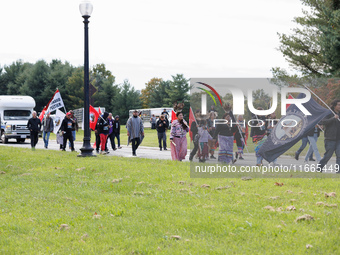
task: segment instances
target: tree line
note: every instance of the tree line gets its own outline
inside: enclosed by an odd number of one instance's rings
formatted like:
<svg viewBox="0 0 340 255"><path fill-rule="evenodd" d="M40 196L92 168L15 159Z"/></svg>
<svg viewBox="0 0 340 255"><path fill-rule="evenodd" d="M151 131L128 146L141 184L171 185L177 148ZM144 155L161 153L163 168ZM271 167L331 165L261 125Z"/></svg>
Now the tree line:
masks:
<svg viewBox="0 0 340 255"><path fill-rule="evenodd" d="M60 92L67 110L75 109L84 107L84 71L82 66L76 67L67 62L54 59L49 63L43 60L40 60L33 64L19 60L9 65L0 68L0 95L28 95L33 97L36 102L35 110L39 112L43 109L58 88ZM174 102L184 100L186 103L185 113L188 114L189 110L189 81L181 74L174 75L171 80L164 81L158 78L154 78L147 82L145 88L140 91L135 89L127 79L121 84L115 83L115 76L106 68L105 64L95 64L90 71L90 83L95 89L95 93L91 96L91 100L94 106L102 106L108 111L120 116L122 123L125 123L129 116L129 110L136 108L172 107Z"/></svg>

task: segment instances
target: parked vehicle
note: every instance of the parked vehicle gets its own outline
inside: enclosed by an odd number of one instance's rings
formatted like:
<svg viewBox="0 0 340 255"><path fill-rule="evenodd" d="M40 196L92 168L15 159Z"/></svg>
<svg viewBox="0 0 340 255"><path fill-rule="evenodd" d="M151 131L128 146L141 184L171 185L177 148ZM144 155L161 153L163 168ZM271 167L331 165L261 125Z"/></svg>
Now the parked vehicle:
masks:
<svg viewBox="0 0 340 255"><path fill-rule="evenodd" d="M30 138L30 133L27 128L27 124L28 120L32 117L32 112L36 104L34 99L29 96L14 96L9 95L7 96L0 96L0 114L1 132L1 136L2 143L8 143L8 139L16 139L17 143L24 142L26 138Z"/></svg>

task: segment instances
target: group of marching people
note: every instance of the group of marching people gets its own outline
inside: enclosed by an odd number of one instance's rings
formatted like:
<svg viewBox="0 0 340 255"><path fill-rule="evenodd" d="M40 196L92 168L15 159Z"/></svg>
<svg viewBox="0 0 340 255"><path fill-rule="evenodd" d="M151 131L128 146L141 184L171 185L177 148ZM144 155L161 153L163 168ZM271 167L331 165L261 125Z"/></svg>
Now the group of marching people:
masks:
<svg viewBox="0 0 340 255"><path fill-rule="evenodd" d="M201 115L201 110L196 110L195 115L195 121L192 122L191 129L194 147L189 156L191 162L196 154L200 162L204 162L209 159L217 159L214 155L216 148L219 147L218 157L218 161L228 163L235 163L237 159L243 160L243 151L246 145L246 141L248 136L248 129L242 115L237 116L237 125L231 125L231 121L236 124L236 120L231 110L225 113L222 118L227 121L220 123L214 123L215 118L217 117L217 113L212 109L209 113L207 119ZM235 157L233 150L234 142L236 143L238 149L235 153Z"/></svg>

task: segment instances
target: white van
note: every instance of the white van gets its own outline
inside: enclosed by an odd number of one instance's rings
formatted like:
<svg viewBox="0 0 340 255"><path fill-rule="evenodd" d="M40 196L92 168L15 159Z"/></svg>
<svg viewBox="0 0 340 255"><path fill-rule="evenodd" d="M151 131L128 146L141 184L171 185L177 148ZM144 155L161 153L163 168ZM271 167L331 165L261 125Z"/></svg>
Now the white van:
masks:
<svg viewBox="0 0 340 255"><path fill-rule="evenodd" d="M26 138L30 138L30 133L27 128L27 124L28 120L32 117L32 112L36 104L34 99L29 96L13 96L9 95L7 96L0 96L0 114L1 132L1 136L2 143L8 143L8 139L16 139L18 143L24 142Z"/></svg>

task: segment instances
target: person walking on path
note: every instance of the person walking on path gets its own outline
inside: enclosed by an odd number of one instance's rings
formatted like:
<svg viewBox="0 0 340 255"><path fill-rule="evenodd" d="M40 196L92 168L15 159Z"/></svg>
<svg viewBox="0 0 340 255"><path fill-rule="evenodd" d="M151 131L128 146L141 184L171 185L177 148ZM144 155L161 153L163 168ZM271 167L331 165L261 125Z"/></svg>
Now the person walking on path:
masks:
<svg viewBox="0 0 340 255"><path fill-rule="evenodd" d="M115 149L116 147L115 148L115 143L114 139L117 138L118 148L119 149L121 149L122 148L120 144L120 126L119 115L116 115L115 118L113 126L113 131L114 135L113 140Z"/></svg>
<svg viewBox="0 0 340 255"><path fill-rule="evenodd" d="M62 120L61 128L63 136L63 149L61 150L65 151L67 143L67 139L68 140L71 145L71 151L75 151L74 146L74 144L72 132L72 128L73 120L71 120L72 113L68 112L65 117L63 121Z"/></svg>
<svg viewBox="0 0 340 255"><path fill-rule="evenodd" d="M176 113L177 119L172 122L171 130L170 134L171 146L171 152L172 160L176 160L181 161L186 158L185 157L187 153L187 142L186 133L189 132L189 126L183 117L183 113L182 112L178 112Z"/></svg>
<svg viewBox="0 0 340 255"><path fill-rule="evenodd" d="M107 120L107 121L109 125L109 130L107 142L108 142L108 139L110 139L111 146L114 151L116 150L115 145L114 139L115 135L113 131L114 131L114 120L112 114L113 113L109 113Z"/></svg>
<svg viewBox="0 0 340 255"><path fill-rule="evenodd" d="M144 136L144 128L143 123L140 117L138 117L138 112L136 109L133 113L133 116L128 119L127 124L127 134L129 142L130 143L131 141L132 145L132 154L133 156L137 156L136 153L136 151L141 143L142 140Z"/></svg>
<svg viewBox="0 0 340 255"><path fill-rule="evenodd" d="M28 130L30 130L30 134L31 146L32 150L34 150L36 145L38 142L38 135L41 128L41 122L39 118L37 118L37 114L36 111L33 111L32 114L32 118L29 119L27 125Z"/></svg>
<svg viewBox="0 0 340 255"><path fill-rule="evenodd" d="M216 124L216 128L214 133L213 138L214 139L218 138L219 148L218 156L218 160L219 162L228 163L235 163L236 159L233 158L233 146L234 138L233 133L235 133L237 129L237 125L231 125L231 120L235 123L236 121L231 111L225 113L223 117L227 122L222 124Z"/></svg>
<svg viewBox="0 0 340 255"><path fill-rule="evenodd" d="M158 137L158 139L160 151L162 151L162 140L163 142L163 149L166 150L167 150L166 137L166 131L169 125L168 121L165 119L164 115L161 115L159 120L157 121L156 126Z"/></svg>
<svg viewBox="0 0 340 255"><path fill-rule="evenodd" d="M156 129L156 118L154 114L153 114L151 118L150 117L151 129Z"/></svg>
<svg viewBox="0 0 340 255"><path fill-rule="evenodd" d="M332 156L335 151L336 157L336 165L333 169L337 169L337 173L340 173L339 169L340 165L340 123L339 119L340 111L340 100L336 98L331 104L331 108L335 114L330 114L319 123L324 126L325 129L324 132L325 141L324 139L325 149L325 153L322 159L320 160L318 170L322 171L324 167L328 162Z"/></svg>
<svg viewBox="0 0 340 255"><path fill-rule="evenodd" d="M308 137L307 135L305 136L301 139L302 143L298 150L295 153L294 158L297 160L299 160L299 156L300 154L305 148L309 142ZM313 150L311 154L310 153L309 161L315 161L315 159L313 159Z"/></svg>
<svg viewBox="0 0 340 255"><path fill-rule="evenodd" d="M316 124L315 128L310 131L307 135L310 145L307 153L305 157L305 162L308 162L308 160L314 151L314 153L317 161L318 163L321 159L321 157L317 147L317 142L318 138L320 135L320 129Z"/></svg>
<svg viewBox="0 0 340 255"><path fill-rule="evenodd" d="M109 113L105 111L102 117L99 117L98 124L98 131L100 138L100 146L101 150L100 154L105 154L109 153L106 151L106 144L107 136L109 132L109 124L107 120Z"/></svg>
<svg viewBox="0 0 340 255"><path fill-rule="evenodd" d="M78 132L78 128L79 128L77 119L74 115L74 114L73 110L68 111L71 113L72 127L72 131L73 141L77 140L76 139L76 132ZM71 145L69 141L69 146L71 149Z"/></svg>
<svg viewBox="0 0 340 255"><path fill-rule="evenodd" d="M50 113L47 113L47 114L43 121L43 136L44 146L47 150L49 141L50 133L53 132L54 126L53 120L50 116Z"/></svg>
<svg viewBox="0 0 340 255"><path fill-rule="evenodd" d="M200 110L196 110L195 113L195 122L194 120L191 124L191 128L190 130L192 133L192 139L194 147L191 152L189 158L190 161L192 161L197 152L199 148L199 138L198 129L199 125L198 123L201 117L201 112Z"/></svg>

